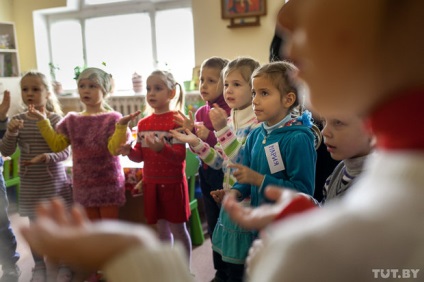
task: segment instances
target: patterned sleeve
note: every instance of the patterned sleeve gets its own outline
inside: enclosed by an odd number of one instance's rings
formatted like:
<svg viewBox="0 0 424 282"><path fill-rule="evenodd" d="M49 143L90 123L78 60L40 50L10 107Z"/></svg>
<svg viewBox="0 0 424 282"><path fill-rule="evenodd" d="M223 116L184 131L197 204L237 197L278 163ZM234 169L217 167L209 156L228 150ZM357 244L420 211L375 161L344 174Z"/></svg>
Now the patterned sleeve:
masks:
<svg viewBox="0 0 424 282"><path fill-rule="evenodd" d="M201 140L200 141L198 145L194 147L190 147L190 149L202 159L205 164L206 162L206 164L214 169L221 169L223 164L224 157L224 153L219 144L215 144L215 148L211 148L207 143Z"/></svg>
<svg viewBox="0 0 424 282"><path fill-rule="evenodd" d="M242 149L246 139L239 141L234 131L228 126L215 133L217 140L225 154L229 159L233 163L240 163L242 155L243 154ZM249 131L254 129L259 124L255 124L255 127L249 127Z"/></svg>
<svg viewBox="0 0 424 282"><path fill-rule="evenodd" d="M0 151L3 156L10 156L16 151L19 133L19 132L15 134L10 132L11 131L6 130L6 132L3 137L0 141ZM14 116L13 115L12 119L21 119L20 114L18 114Z"/></svg>

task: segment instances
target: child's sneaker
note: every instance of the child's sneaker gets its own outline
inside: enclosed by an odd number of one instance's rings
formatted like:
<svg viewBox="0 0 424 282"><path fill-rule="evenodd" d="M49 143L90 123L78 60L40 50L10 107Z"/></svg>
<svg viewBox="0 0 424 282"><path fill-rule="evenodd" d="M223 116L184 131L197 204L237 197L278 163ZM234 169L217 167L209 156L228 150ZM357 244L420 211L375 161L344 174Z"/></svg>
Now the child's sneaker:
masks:
<svg viewBox="0 0 424 282"><path fill-rule="evenodd" d="M17 265L15 265L11 267L3 267L3 274L1 278L0 277L0 282L18 282L19 278L21 274L21 271Z"/></svg>
<svg viewBox="0 0 424 282"><path fill-rule="evenodd" d="M73 278L73 272L69 267L65 266L60 266L58 269L57 273L56 282L71 282Z"/></svg>
<svg viewBox="0 0 424 282"><path fill-rule="evenodd" d="M46 282L46 268L44 267L34 267L32 271L32 277L30 281L31 282Z"/></svg>

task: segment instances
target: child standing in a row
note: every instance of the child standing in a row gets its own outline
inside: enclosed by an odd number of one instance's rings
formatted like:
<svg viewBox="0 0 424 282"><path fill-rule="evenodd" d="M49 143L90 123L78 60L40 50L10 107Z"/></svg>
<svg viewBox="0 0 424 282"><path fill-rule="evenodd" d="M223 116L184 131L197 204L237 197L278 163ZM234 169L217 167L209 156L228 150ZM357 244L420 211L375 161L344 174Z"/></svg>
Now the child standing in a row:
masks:
<svg viewBox="0 0 424 282"><path fill-rule="evenodd" d="M74 201L85 207L88 217L92 220L107 219L117 219L119 214L119 207L125 203L124 186L124 174L116 151L129 137L129 128L123 136L113 136L115 125L122 116L120 113L114 111L106 104L104 99L111 89L111 75L98 68L87 68L80 75L77 81L80 98L85 107L85 111L79 113L73 112L68 113L55 129L47 120L34 111L34 113L40 120L37 124L42 135L53 151L59 151L71 145L73 163L72 172Z"/></svg>
<svg viewBox="0 0 424 282"><path fill-rule="evenodd" d="M32 116L31 111L35 109L42 115L54 126L60 121L62 112L56 97L50 90L50 84L44 74L32 71L25 74L22 78L20 84L23 103L28 107L28 111L23 112L12 117L8 125L6 133L0 143L0 149L3 156L11 156L19 146L20 154L20 169L19 173L21 181L20 185L19 204L19 212L21 216L27 216L32 224L36 216L36 207L41 201L50 199L56 196L60 196L64 198L67 205L71 205L71 189L62 161L67 159L69 155L69 150L65 147L57 151L59 153L53 153L37 128L37 119ZM35 264L33 271L33 276L31 281L45 281L47 276L46 271L46 265L43 257L33 252L32 253Z"/></svg>
<svg viewBox="0 0 424 282"><path fill-rule="evenodd" d="M79 113L73 112L68 113L57 125L51 124L39 109L30 109L30 114L38 119L37 126L42 135L51 149L56 152L72 146L72 158L73 162L72 171L73 193L74 201L82 205L85 209L90 220L111 219L118 219L119 213L119 207L125 203L124 174L117 154L117 148L127 141L130 133L129 128L122 138L113 136L115 125L122 115L112 110L106 103L104 99L111 91L111 75L98 68L87 68L78 76L77 85L81 101L85 106L85 111ZM94 273L89 277L90 281L96 281L98 274Z"/></svg>
<svg viewBox="0 0 424 282"><path fill-rule="evenodd" d="M180 84L176 82L172 74L168 72L159 70L151 73L146 82L147 86L146 101L153 110L152 114L140 120L137 126L137 142L133 149L129 144L121 147L120 151L123 155L127 155L134 162L144 161L143 169L142 192L144 196L144 206L145 216L148 224L156 224L160 239L173 245L174 239L182 243L188 256L189 262L191 261L191 239L186 226L186 222L189 218L190 214L188 187L185 175L185 165L186 151L185 144L173 138L169 131L178 127L174 120L174 112L170 110L170 105L176 94L177 85L179 89L179 95L177 103L177 108L181 109L183 105L183 92ZM129 122L140 113L136 112L121 119L117 127L117 134L124 134Z"/></svg>
<svg viewBox="0 0 424 282"><path fill-rule="evenodd" d="M305 193L312 196L314 192L316 154L314 144L314 136L311 129L312 123L310 112L302 112L301 91L299 84L294 78L298 69L290 63L284 61L267 64L255 70L252 76L253 109L258 120L263 123L249 134L243 152L242 164L234 164L229 166L235 169L234 176L238 179L229 193L235 196L240 201L250 196L250 206L257 207L270 202L264 194L265 187L271 184ZM246 232L242 235L243 240L238 249L233 251L246 259L249 249L253 241L257 236L257 231ZM232 246L224 239L221 243L223 247L231 250ZM221 233L231 237L232 234L223 225ZM226 222L235 226L225 210Z"/></svg>
<svg viewBox="0 0 424 282"><path fill-rule="evenodd" d="M228 116L231 110L225 101L223 94L223 85L221 72L227 64L229 60L218 57L212 57L207 59L201 64L200 73L200 78L199 89L202 98L207 104L199 108L195 114L195 124L184 117L184 121L179 124L191 130L195 127L195 132L197 136L211 147L215 147L217 140L213 131L214 129L211 121L209 115L210 110L212 109L214 104L225 110ZM218 205L210 194L214 190L223 188L223 172L221 168L215 169L202 161L199 171L199 180L202 192L208 226L208 232L211 238L219 215L220 206Z"/></svg>
<svg viewBox="0 0 424 282"><path fill-rule="evenodd" d="M372 151L372 141L373 137L370 130L366 128L364 121L359 115L346 113L327 115L324 118L322 134L326 146L333 159L340 162L327 179L323 188L323 198L320 205L324 205L328 201L341 197L346 193L362 172L365 163Z"/></svg>
<svg viewBox="0 0 424 282"><path fill-rule="evenodd" d="M236 193L239 200L251 196L251 206L258 206L268 202L263 193L266 186L270 184L291 188L313 196L314 186L316 153L314 146L314 136L311 129L312 124L310 112L306 111L302 113L302 107L300 101L301 95L298 83L294 78L298 69L293 64L286 62L273 62L265 65L256 70L252 75L253 108L258 120L263 122L261 127L257 128L249 135L243 153L243 165L235 164L230 166L237 169L233 174L238 180L231 191ZM300 111L300 116L295 114Z"/></svg>

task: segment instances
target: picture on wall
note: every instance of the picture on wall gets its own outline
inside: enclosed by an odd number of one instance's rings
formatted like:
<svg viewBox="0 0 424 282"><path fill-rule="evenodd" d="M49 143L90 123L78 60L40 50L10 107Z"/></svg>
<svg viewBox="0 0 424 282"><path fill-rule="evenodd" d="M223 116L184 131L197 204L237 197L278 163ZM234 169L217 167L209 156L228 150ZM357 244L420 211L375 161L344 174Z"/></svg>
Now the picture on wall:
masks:
<svg viewBox="0 0 424 282"><path fill-rule="evenodd" d="M242 18L249 17L255 17L259 16L266 15L266 0L221 0L222 19L227 19Z"/></svg>

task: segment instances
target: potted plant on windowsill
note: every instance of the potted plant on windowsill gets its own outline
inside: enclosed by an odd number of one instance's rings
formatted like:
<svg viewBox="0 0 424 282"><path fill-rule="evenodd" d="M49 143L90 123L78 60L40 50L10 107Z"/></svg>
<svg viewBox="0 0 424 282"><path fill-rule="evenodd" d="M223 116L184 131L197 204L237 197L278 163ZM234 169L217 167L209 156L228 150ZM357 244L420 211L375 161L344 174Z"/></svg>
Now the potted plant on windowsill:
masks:
<svg viewBox="0 0 424 282"><path fill-rule="evenodd" d="M56 71L61 69L58 67L60 66L53 64L55 63L50 62L49 64L50 74L52 80L52 84L53 90L56 95L61 95L63 92L62 84L56 80Z"/></svg>

